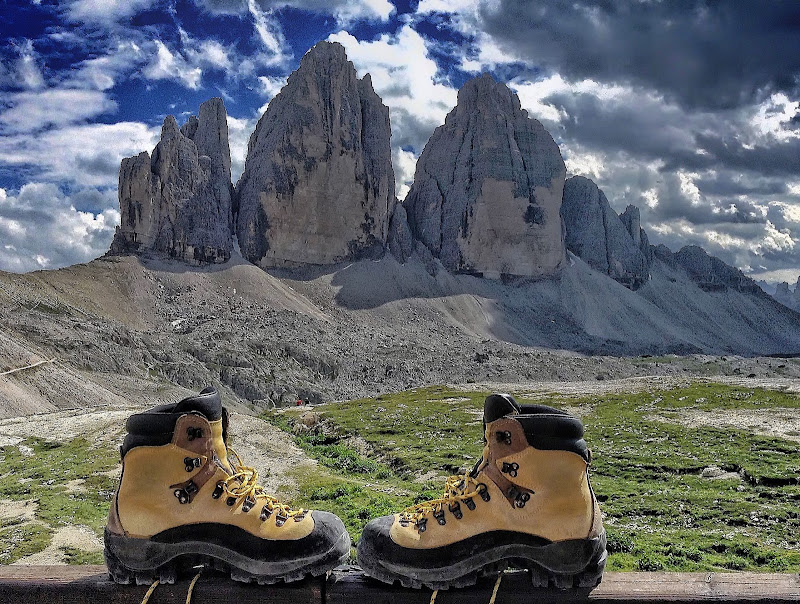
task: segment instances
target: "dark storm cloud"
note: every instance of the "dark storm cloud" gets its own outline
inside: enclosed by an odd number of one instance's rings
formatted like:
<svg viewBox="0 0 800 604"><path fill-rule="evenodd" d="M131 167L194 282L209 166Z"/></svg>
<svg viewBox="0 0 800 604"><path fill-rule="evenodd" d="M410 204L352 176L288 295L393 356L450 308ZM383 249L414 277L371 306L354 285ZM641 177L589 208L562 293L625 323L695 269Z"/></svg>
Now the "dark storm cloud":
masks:
<svg viewBox="0 0 800 604"><path fill-rule="evenodd" d="M611 102L589 93L564 93L550 96L544 100L558 109L567 117L561 121L565 138L579 141L583 145L597 148L605 151L622 150L639 157L652 159L672 156L678 158L694 151L695 142L692 132L687 126L687 115L676 107L667 105L645 96L632 96L622 101Z"/></svg>
<svg viewBox="0 0 800 604"><path fill-rule="evenodd" d="M768 146L763 145L745 146L733 137L722 137L714 135L698 134L696 138L699 147L707 152L703 155L697 155L685 158L683 166L689 168L697 167L702 168L718 163L727 167L755 172L765 175L776 175L797 176L800 172L800 139L796 138L781 142L776 142Z"/></svg>
<svg viewBox="0 0 800 604"><path fill-rule="evenodd" d="M607 82L627 82L655 89L685 106L713 108L731 108L752 102L763 93L774 91L797 92L800 67L800 3L793 0L775 0L768 2L736 0L613 1L609 0L499 0L497 9L483 8L485 28L501 46L515 54L571 79L589 78Z"/></svg>
<svg viewBox="0 0 800 604"><path fill-rule="evenodd" d="M659 192L658 204L649 211L651 219L658 222L682 219L694 225L745 224L749 223L763 224L766 220L760 209L749 201L738 199L721 199L715 202L696 203L682 190L680 179L673 175L665 175L664 183Z"/></svg>
<svg viewBox="0 0 800 604"><path fill-rule="evenodd" d="M731 174L712 176L705 176L695 179L694 183L702 194L718 196L774 195L784 195L789 191L784 180L780 179L756 178L749 182L738 181L733 179Z"/></svg>

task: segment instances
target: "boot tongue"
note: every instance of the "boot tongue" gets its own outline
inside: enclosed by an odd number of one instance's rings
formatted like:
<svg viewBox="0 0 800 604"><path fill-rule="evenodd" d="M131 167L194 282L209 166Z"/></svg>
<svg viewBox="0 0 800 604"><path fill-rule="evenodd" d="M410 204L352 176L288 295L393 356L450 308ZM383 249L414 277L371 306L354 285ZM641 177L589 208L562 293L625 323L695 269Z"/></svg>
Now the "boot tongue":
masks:
<svg viewBox="0 0 800 604"><path fill-rule="evenodd" d="M198 412L205 416L210 422L222 419L222 404L220 395L214 387L207 387L197 395L188 397L176 403L173 409L173 413L179 413Z"/></svg>
<svg viewBox="0 0 800 604"><path fill-rule="evenodd" d="M510 414L516 414L520 412L520 406L510 394L496 394L489 395L485 400L484 409L484 424L490 423L500 418Z"/></svg>

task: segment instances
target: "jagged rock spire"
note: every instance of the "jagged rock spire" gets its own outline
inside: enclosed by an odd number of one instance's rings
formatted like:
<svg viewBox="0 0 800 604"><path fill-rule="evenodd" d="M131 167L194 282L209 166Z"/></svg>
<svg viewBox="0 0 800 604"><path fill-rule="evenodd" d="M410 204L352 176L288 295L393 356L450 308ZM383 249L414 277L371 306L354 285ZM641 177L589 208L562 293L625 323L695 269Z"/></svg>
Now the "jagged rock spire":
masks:
<svg viewBox="0 0 800 604"><path fill-rule="evenodd" d="M146 152L123 160L120 169L118 194L122 219L110 248L110 254L157 252L195 264L226 262L233 250L232 225L232 192L226 111L222 99L214 98L201 105L198 117L192 116L181 129L173 116L167 116L163 123L161 137L151 156Z"/></svg>
<svg viewBox="0 0 800 604"><path fill-rule="evenodd" d="M638 208L630 205L623 214L618 216L611 207L605 195L592 180L581 176L574 176L566 180L561 210L566 232L566 245L569 250L584 260L593 268L634 289L647 281L652 257L646 233L641 228Z"/></svg>
<svg viewBox="0 0 800 604"><path fill-rule="evenodd" d="M344 47L337 43L320 42L303 57L299 69L289 76L287 84L270 103L250 139L245 170L236 188L238 203L237 233L243 256L262 267L313 264L321 265L383 254L387 238L388 222L395 203L388 109L374 91L369 74L359 80L353 64L347 60Z"/></svg>

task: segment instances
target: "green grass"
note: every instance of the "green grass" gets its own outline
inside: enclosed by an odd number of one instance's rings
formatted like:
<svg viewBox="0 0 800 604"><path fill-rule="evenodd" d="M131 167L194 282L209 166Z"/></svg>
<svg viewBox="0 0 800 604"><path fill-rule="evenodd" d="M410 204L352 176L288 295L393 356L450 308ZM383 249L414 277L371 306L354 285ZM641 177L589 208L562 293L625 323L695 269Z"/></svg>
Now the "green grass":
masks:
<svg viewBox="0 0 800 604"><path fill-rule="evenodd" d="M17 445L0 447L0 499L16 501L28 500L37 505L34 522L22 522L13 518L4 522L0 535L4 548L0 556L0 563L10 563L22 557L39 552L47 547L55 530L66 525L85 525L100 536L105 525L110 501L116 485L115 479L103 473L118 468L120 454L111 448L92 446L86 439L78 438L65 443L29 438ZM98 555L71 549L65 553L66 560L98 560ZM65 485L74 480L80 480L81 489L71 493ZM26 448L33 453L25 455Z"/></svg>
<svg viewBox="0 0 800 604"><path fill-rule="evenodd" d="M797 442L755 435L743 430L702 427L694 428L668 422L682 411L800 409L800 398L786 393L700 382L684 388L600 397L573 397L545 395L520 400L580 409L593 455L592 480L604 511L609 540L610 570L722 571L727 570L800 571L800 449ZM300 493L296 503L341 514L355 541L369 518L397 511L417 501L434 496L441 490L445 476L469 468L482 450L480 411L486 393L456 392L443 387L431 387L391 395L318 406L323 422L309 433L294 436L297 444L321 462L319 469L297 471ZM265 414L265 418L290 432L301 411L293 409ZM711 480L699 475L710 464L738 474L736 478ZM348 444L354 435L367 444L363 455ZM429 481L415 482L416 478L432 471Z"/></svg>

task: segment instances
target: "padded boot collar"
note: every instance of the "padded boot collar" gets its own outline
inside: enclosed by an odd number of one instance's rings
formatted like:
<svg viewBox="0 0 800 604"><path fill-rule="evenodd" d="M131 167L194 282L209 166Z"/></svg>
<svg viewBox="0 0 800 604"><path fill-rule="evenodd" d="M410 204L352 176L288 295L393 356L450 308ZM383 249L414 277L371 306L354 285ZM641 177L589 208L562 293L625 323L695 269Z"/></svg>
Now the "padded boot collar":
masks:
<svg viewBox="0 0 800 604"><path fill-rule="evenodd" d="M486 398L484 408L484 434L489 424L503 418L514 420L520 424L530 445L543 450L562 450L574 452L582 457L588 462L590 458L586 443L583 438L584 430L582 422L577 418L564 411L544 405L520 405L510 394L493 394Z"/></svg>
<svg viewBox="0 0 800 604"><path fill-rule="evenodd" d="M123 456L132 448L138 446L161 446L170 442L177 420L182 416L188 414L201 415L210 422L223 420L224 411L219 393L212 387L207 387L198 394L183 399L176 403L157 406L143 412L131 416L126 423L127 434L122 447ZM223 441L227 426L227 417L223 423Z"/></svg>

